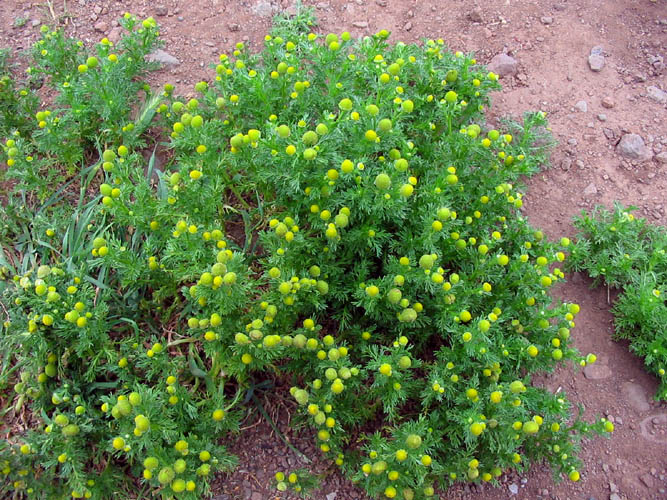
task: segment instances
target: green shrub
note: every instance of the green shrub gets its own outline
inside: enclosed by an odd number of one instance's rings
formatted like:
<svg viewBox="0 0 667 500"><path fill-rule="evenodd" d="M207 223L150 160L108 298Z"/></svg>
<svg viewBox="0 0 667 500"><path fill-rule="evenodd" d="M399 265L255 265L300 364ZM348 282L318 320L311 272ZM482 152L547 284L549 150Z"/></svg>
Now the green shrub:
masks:
<svg viewBox="0 0 667 500"><path fill-rule="evenodd" d="M197 97L183 103L168 86L143 109L155 109L157 126L168 132L172 157L164 172L142 156L146 119L128 135L127 114L104 106L104 97L116 80L90 75L105 71L106 63L73 72L89 56L58 34L49 33L55 48L43 70L52 82L73 82L68 109L81 109L73 128L79 153L70 155L70 145L38 134L3 145L17 175L36 171L25 155L59 160L60 169L68 169L71 158L90 159L92 143L105 145L89 166L75 171L82 194L70 220L58 220L40 212L32 233L36 265L5 261L3 298L11 307L0 338L8 362L2 376L15 384L15 409L28 405L35 427L11 438L2 455L6 487L46 498L62 495L104 498L135 486L167 498L200 498L208 494L210 473L233 468L236 459L217 443L224 433L238 431L244 403L268 376L289 380L300 425L313 427L321 450L374 497L424 498L456 481L495 481L505 471L545 461L574 480L579 479L578 442L582 436L614 430L604 418L591 425L572 415L567 397L532 385L530 377L570 360L582 365L596 361L592 354L582 358L570 343L578 305L553 301L548 289L564 276L559 268L570 241L551 242L523 218L519 176L537 172L544 161L545 114L532 113L506 131L487 130L483 116L489 93L500 86L470 55L448 53L442 41L427 40L423 46L387 43L388 31L355 41L346 33L324 37L302 31L311 24L301 15L294 24L280 22L259 54L251 54L242 43L215 66L215 80L196 84ZM314 483L304 472L278 473L278 488L310 489ZM154 21L147 20L125 45L128 50L153 45ZM98 182L100 197L86 194Z"/></svg>
<svg viewBox="0 0 667 500"><path fill-rule="evenodd" d="M595 280L593 284L603 284L622 290L612 310L614 316L615 336L620 339L630 339L630 349L643 358L648 369L660 378L660 386L656 395L657 399L667 399L667 376L664 371L667 366L667 305L664 298L667 287L667 233L664 227L651 225L644 219L637 219L630 213L634 207L625 208L616 203L613 212L598 206L590 215L584 212L573 221L580 231L568 265L574 270L587 272Z"/></svg>

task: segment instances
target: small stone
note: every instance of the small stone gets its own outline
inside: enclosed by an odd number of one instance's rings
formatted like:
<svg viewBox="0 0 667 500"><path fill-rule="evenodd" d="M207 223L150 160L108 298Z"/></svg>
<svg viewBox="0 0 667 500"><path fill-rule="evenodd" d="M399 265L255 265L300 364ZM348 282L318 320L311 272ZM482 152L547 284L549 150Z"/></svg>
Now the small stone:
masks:
<svg viewBox="0 0 667 500"><path fill-rule="evenodd" d="M404 26L404 30L407 31L412 31L410 30L414 27L413 26L412 22L407 22Z"/></svg>
<svg viewBox="0 0 667 500"><path fill-rule="evenodd" d="M151 53L146 56L147 60L153 62L157 62L166 66L175 66L180 64L180 61L172 55L161 49L158 49Z"/></svg>
<svg viewBox="0 0 667 500"><path fill-rule="evenodd" d="M617 486L614 482L610 482L609 484L610 492L615 493L619 491Z"/></svg>
<svg viewBox="0 0 667 500"><path fill-rule="evenodd" d="M654 86L648 86L647 89L647 96L651 99L657 102L662 103L667 102L667 93L659 88Z"/></svg>
<svg viewBox="0 0 667 500"><path fill-rule="evenodd" d="M571 167L572 163L572 160L568 157L561 159L560 165L561 169L565 171L569 171Z"/></svg>
<svg viewBox="0 0 667 500"><path fill-rule="evenodd" d="M517 72L518 68L518 64L517 60L506 54L502 53L493 57L487 67L490 71L501 77L514 76Z"/></svg>
<svg viewBox="0 0 667 500"><path fill-rule="evenodd" d="M155 11L156 15L163 17L167 15L168 14L168 10L166 6L162 5L158 5L155 7Z"/></svg>
<svg viewBox="0 0 667 500"><path fill-rule="evenodd" d="M41 22L40 19L33 19L31 22L32 27L35 27L40 26Z"/></svg>
<svg viewBox="0 0 667 500"><path fill-rule="evenodd" d="M590 69L594 72L600 72L604 68L605 64L605 60L604 56L595 54L591 54L588 58L588 62Z"/></svg>
<svg viewBox="0 0 667 500"><path fill-rule="evenodd" d="M267 18L273 16L275 9L273 4L267 0L259 0L252 8L253 12L259 16Z"/></svg>
<svg viewBox="0 0 667 500"><path fill-rule="evenodd" d="M231 32L236 32L240 31L240 25L235 23L230 23L232 24L228 24L227 27Z"/></svg>
<svg viewBox="0 0 667 500"><path fill-rule="evenodd" d="M602 99L601 104L603 108L609 109L614 108L615 104L614 100L610 97L606 96Z"/></svg>
<svg viewBox="0 0 667 500"><path fill-rule="evenodd" d="M335 500L337 497L337 493L335 492L333 492L326 495L326 500Z"/></svg>
<svg viewBox="0 0 667 500"><path fill-rule="evenodd" d="M253 492L250 498L250 500L261 500L263 499L263 495L261 493L257 492Z"/></svg>
<svg viewBox="0 0 667 500"><path fill-rule="evenodd" d="M639 479L646 487L650 489L654 487L654 480L652 476L648 473L647 473L640 475Z"/></svg>
<svg viewBox="0 0 667 500"><path fill-rule="evenodd" d="M602 122L604 122L608 119L607 118L606 114L602 113L601 113L597 115L598 120Z"/></svg>
<svg viewBox="0 0 667 500"><path fill-rule="evenodd" d="M576 147L578 143L578 142L575 138L569 138L567 142L569 146Z"/></svg>
<svg viewBox="0 0 667 500"><path fill-rule="evenodd" d="M375 3L381 7L386 7L387 5L387 1L385 0L375 0Z"/></svg>
<svg viewBox="0 0 667 500"><path fill-rule="evenodd" d="M483 21L483 15L482 17L483 11L479 8L475 8L467 14L468 19L473 22L480 23L484 22Z"/></svg>
<svg viewBox="0 0 667 500"><path fill-rule="evenodd" d="M667 151L665 151L660 153L655 156L655 160L662 164L667 164Z"/></svg>
<svg viewBox="0 0 667 500"><path fill-rule="evenodd" d="M613 129L607 128L606 127L602 129L605 136L607 139L612 140L615 138L615 133Z"/></svg>
<svg viewBox="0 0 667 500"><path fill-rule="evenodd" d="M651 408L645 390L640 384L631 382L626 382L622 388L628 402L633 408L639 412L648 412Z"/></svg>
<svg viewBox="0 0 667 500"><path fill-rule="evenodd" d="M583 194L588 197L595 196L598 192L597 188L594 183L593 184L592 182L588 184L584 190ZM596 366L594 365L587 365L590 366ZM606 378L604 377L599 377L602 378ZM589 378L588 375L587 378Z"/></svg>
<svg viewBox="0 0 667 500"><path fill-rule="evenodd" d="M622 500L620 496L616 493L612 493L609 498L609 500Z"/></svg>
<svg viewBox="0 0 667 500"><path fill-rule="evenodd" d="M510 484L508 487L509 490L512 495L517 495L519 490L518 485L514 484Z"/></svg>
<svg viewBox="0 0 667 500"><path fill-rule="evenodd" d="M368 22L364 21L356 21L352 23L353 26L357 28L367 28L368 26Z"/></svg>
<svg viewBox="0 0 667 500"><path fill-rule="evenodd" d="M540 18L540 21L545 25L551 25L553 22L553 17L549 16L544 16Z"/></svg>
<svg viewBox="0 0 667 500"><path fill-rule="evenodd" d="M617 152L626 158L642 162L651 159L652 155L652 151L646 146L641 136L630 133L623 136L617 146Z"/></svg>
<svg viewBox="0 0 667 500"><path fill-rule="evenodd" d="M581 100L576 103L574 107L579 111L584 113L587 112L587 102L583 100Z"/></svg>
<svg viewBox="0 0 667 500"><path fill-rule="evenodd" d="M108 23L104 21L99 21L101 22L97 22L94 26L94 29L98 32L102 33L106 33L108 31L109 27Z"/></svg>
<svg viewBox="0 0 667 500"><path fill-rule="evenodd" d="M120 41L121 37L121 28L119 27L114 27L109 33L108 37L107 37L111 43L116 44Z"/></svg>
<svg viewBox="0 0 667 500"><path fill-rule="evenodd" d="M611 369L606 365L602 365L598 363L592 364L587 364L583 371L584 375L587 379L595 380L599 380L609 378L612 374ZM584 195L592 195L597 194L597 188L592 182L584 191ZM589 189L590 186L592 192L587 192Z"/></svg>
<svg viewBox="0 0 667 500"><path fill-rule="evenodd" d="M553 5L554 10L558 11L562 11L566 10L566 5L561 3L559 3Z"/></svg>

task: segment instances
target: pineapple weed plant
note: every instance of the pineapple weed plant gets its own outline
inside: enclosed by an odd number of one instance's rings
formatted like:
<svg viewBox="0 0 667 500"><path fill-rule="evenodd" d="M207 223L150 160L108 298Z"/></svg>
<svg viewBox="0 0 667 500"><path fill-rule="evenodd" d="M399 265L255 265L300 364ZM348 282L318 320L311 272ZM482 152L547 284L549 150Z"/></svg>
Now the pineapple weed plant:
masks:
<svg viewBox="0 0 667 500"><path fill-rule="evenodd" d="M594 286L602 282L607 286L622 290L613 307L615 335L618 339L628 339L632 351L643 358L647 369L661 380L655 399L667 400L667 377L665 371L667 364L667 305L664 298L667 287L667 232L664 227L651 225L644 219L638 219L631 212L634 207L625 208L617 204L612 212L598 206L591 214L584 212L573 221L580 232L572 251L568 266L574 270L587 272L594 280Z"/></svg>
<svg viewBox="0 0 667 500"><path fill-rule="evenodd" d="M578 305L553 301L548 289L560 280L570 241L551 242L522 217L518 177L536 172L545 161L545 114L532 113L503 130L482 130L489 92L499 88L496 77L463 53L449 53L440 39L421 45L389 44L387 30L355 41L348 33L320 35L308 32L313 20L303 14L277 23L257 55L241 44L216 62L212 81L197 83L195 99L178 99L169 85L155 95L140 79L149 69L143 58L159 43L156 21L124 17L128 33L117 46L104 39L89 53L83 45L45 27L28 74L51 86L56 96L50 110L38 109L2 143L2 156L18 186L3 208L3 278L2 383L15 391L6 393L4 414L28 412L26 432L14 432L0 450L4 494L42 498L108 498L120 493L181 499L206 497L213 473L233 469L237 459L217 442L227 433L238 431L251 393L267 379L286 380L298 407L298 425L313 429L320 450L374 498L424 498L456 481L496 481L505 471L544 461L572 480L579 480L578 441L589 434L612 432L613 424L602 419L590 424L575 416L564 393L555 394L531 384L531 376L568 361L583 365L595 361L594 355L581 356L570 344ZM304 493L313 481L306 471L276 471L276 488ZM141 154L157 135L171 154L164 172ZM1 105L22 107L9 98ZM138 93L143 106L132 109Z"/></svg>

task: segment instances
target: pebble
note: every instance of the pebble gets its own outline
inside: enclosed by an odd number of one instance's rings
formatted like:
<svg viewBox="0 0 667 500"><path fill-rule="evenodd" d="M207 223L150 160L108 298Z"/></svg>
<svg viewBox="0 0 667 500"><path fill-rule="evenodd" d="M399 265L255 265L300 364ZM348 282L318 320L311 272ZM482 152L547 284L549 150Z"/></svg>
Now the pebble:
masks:
<svg viewBox="0 0 667 500"><path fill-rule="evenodd" d="M368 26L368 22L364 21L356 21L352 23L353 26L357 28L367 28Z"/></svg>
<svg viewBox="0 0 667 500"><path fill-rule="evenodd" d="M540 18L540 21L545 25L551 25L553 22L553 17L549 16L544 16Z"/></svg>
<svg viewBox="0 0 667 500"><path fill-rule="evenodd" d="M631 382L626 382L622 388L625 396L629 404L636 410L640 412L645 412L651 409L644 387L639 384Z"/></svg>
<svg viewBox="0 0 667 500"><path fill-rule="evenodd" d="M566 157L561 160L560 165L561 169L565 171L569 171L571 167L572 163L572 161L570 158Z"/></svg>
<svg viewBox="0 0 667 500"><path fill-rule="evenodd" d="M335 500L337 497L337 493L335 492L333 492L326 495L326 500Z"/></svg>
<svg viewBox="0 0 667 500"><path fill-rule="evenodd" d="M615 133L613 129L604 127L606 128L603 128L603 132L605 136L607 139L612 140L615 138Z"/></svg>
<svg viewBox="0 0 667 500"><path fill-rule="evenodd" d="M658 162L659 163L663 164L667 164L667 152L661 152L655 156L655 158Z"/></svg>
<svg viewBox="0 0 667 500"><path fill-rule="evenodd" d="M651 159L652 155L652 151L646 146L642 137L637 134L630 133L623 136L617 146L617 152L626 158L642 162Z"/></svg>
<svg viewBox="0 0 667 500"><path fill-rule="evenodd" d="M597 188L595 184L591 182L591 183L588 184L584 190L584 195L588 197L596 195L598 192ZM596 366L594 365L587 365L587 367L590 366Z"/></svg>
<svg viewBox="0 0 667 500"><path fill-rule="evenodd" d="M250 498L250 500L262 500L263 498L262 494L259 492L253 492Z"/></svg>
<svg viewBox="0 0 667 500"><path fill-rule="evenodd" d="M155 14L162 17L167 15L168 14L168 10L166 6L162 5L157 5L155 8Z"/></svg>
<svg viewBox="0 0 667 500"><path fill-rule="evenodd" d="M639 478L643 484L648 488L653 488L654 484L654 480L652 476L650 474L646 473L641 475L640 476Z"/></svg>
<svg viewBox="0 0 667 500"><path fill-rule="evenodd" d="M32 27L35 27L40 26L41 22L40 19L33 19L31 22Z"/></svg>
<svg viewBox="0 0 667 500"><path fill-rule="evenodd" d="M157 49L151 53L146 56L147 60L153 62L157 62L166 66L175 66L180 64L179 60L167 52L161 49Z"/></svg>
<svg viewBox="0 0 667 500"><path fill-rule="evenodd" d="M593 380L598 380L608 378L612 375L612 371L607 365L603 365L598 363L592 364L587 364L583 371L586 378ZM592 195L597 194L597 188L592 182L584 191L584 195ZM587 192L590 186L591 192Z"/></svg>
<svg viewBox="0 0 667 500"><path fill-rule="evenodd" d="M663 103L667 102L667 93L659 88L654 86L648 86L647 89L647 96L651 99L659 103Z"/></svg>
<svg viewBox="0 0 667 500"><path fill-rule="evenodd" d="M583 100L581 100L576 103L574 107L579 111L584 113L587 112L587 102Z"/></svg>
<svg viewBox="0 0 667 500"><path fill-rule="evenodd" d="M491 72L495 73L501 77L513 76L517 73L518 67L518 61L507 54L501 53L493 57L487 67Z"/></svg>
<svg viewBox="0 0 667 500"><path fill-rule="evenodd" d="M483 21L483 15L482 17L483 11L479 8L475 8L467 14L468 19L473 22L480 23L484 22Z"/></svg>
<svg viewBox="0 0 667 500"><path fill-rule="evenodd" d="M598 120L602 122L604 122L608 119L607 118L606 114L602 113L601 113L597 115Z"/></svg>
<svg viewBox="0 0 667 500"><path fill-rule="evenodd" d="M236 32L240 31L240 26L239 24L231 23L233 24L228 24L227 27L231 32Z"/></svg>
<svg viewBox="0 0 667 500"><path fill-rule="evenodd" d="M411 31L411 30L413 27L413 23L411 22L407 22L404 26L404 30L407 31Z"/></svg>
<svg viewBox="0 0 667 500"><path fill-rule="evenodd" d="M100 21L95 24L94 27L95 30L101 33L105 33L108 31L109 27L108 23L104 21Z"/></svg>
<svg viewBox="0 0 667 500"><path fill-rule="evenodd" d="M604 68L605 64L605 60L604 56L592 54L588 58L588 62L590 69L594 72L600 72Z"/></svg>
<svg viewBox="0 0 667 500"><path fill-rule="evenodd" d="M616 493L612 493L609 498L609 500L622 500L620 496Z"/></svg>
<svg viewBox="0 0 667 500"><path fill-rule="evenodd" d="M509 490L512 495L517 495L519 490L518 485L514 484L510 484L508 487Z"/></svg>
<svg viewBox="0 0 667 500"><path fill-rule="evenodd" d="M611 97L607 96L606 96L602 99L601 103L602 107L606 108L607 109L611 109L615 106L615 102L614 101Z"/></svg>

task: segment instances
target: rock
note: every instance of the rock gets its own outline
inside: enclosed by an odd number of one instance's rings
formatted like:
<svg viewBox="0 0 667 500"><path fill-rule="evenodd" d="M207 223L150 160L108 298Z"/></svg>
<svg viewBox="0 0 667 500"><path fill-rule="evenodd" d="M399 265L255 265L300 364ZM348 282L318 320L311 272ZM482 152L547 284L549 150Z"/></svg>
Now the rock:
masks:
<svg viewBox="0 0 667 500"><path fill-rule="evenodd" d="M236 32L240 31L240 25L235 23L230 23L232 24L228 24L227 27L231 32Z"/></svg>
<svg viewBox="0 0 667 500"><path fill-rule="evenodd" d="M615 106L615 102L614 101L611 97L606 96L602 99L601 104L603 108L609 109L613 108Z"/></svg>
<svg viewBox="0 0 667 500"><path fill-rule="evenodd" d="M41 24L41 23L40 19L33 19L31 22L31 26L34 27L40 26Z"/></svg>
<svg viewBox="0 0 667 500"><path fill-rule="evenodd" d="M475 8L467 14L467 18L472 22L481 23L483 22L483 13L482 9L478 8Z"/></svg>
<svg viewBox="0 0 667 500"><path fill-rule="evenodd" d="M337 493L335 492L333 492L326 495L326 500L335 500L337 496Z"/></svg>
<svg viewBox="0 0 667 500"><path fill-rule="evenodd" d="M609 498L609 500L622 500L622 498L616 493L612 493Z"/></svg>
<svg viewBox="0 0 667 500"><path fill-rule="evenodd" d="M613 129L604 127L606 128L603 128L603 132L606 138L610 140L616 139L615 138L616 135Z"/></svg>
<svg viewBox="0 0 667 500"><path fill-rule="evenodd" d="M657 102L662 103L667 102L667 93L659 88L654 86L648 86L647 89L647 96L651 99Z"/></svg>
<svg viewBox="0 0 667 500"><path fill-rule="evenodd" d="M593 47L592 48L590 52L591 55L599 55L603 56L605 55L603 46L598 45Z"/></svg>
<svg viewBox="0 0 667 500"><path fill-rule="evenodd" d="M649 411L651 407L648 400L645 390L640 384L632 382L626 382L622 388L624 394L630 406L639 412L644 412Z"/></svg>
<svg viewBox="0 0 667 500"><path fill-rule="evenodd" d="M357 28L367 28L368 26L368 22L364 21L356 21L352 23L353 26Z"/></svg>
<svg viewBox="0 0 667 500"><path fill-rule="evenodd" d="M253 12L259 16L264 18L271 17L274 13L275 9L273 5L267 0L259 0L252 8Z"/></svg>
<svg viewBox="0 0 667 500"><path fill-rule="evenodd" d="M165 17L168 13L168 10L166 6L162 5L157 5L155 8L155 12L157 16Z"/></svg>
<svg viewBox="0 0 667 500"><path fill-rule="evenodd" d="M553 22L553 17L549 16L544 16L540 18L540 21L545 25L551 25Z"/></svg>
<svg viewBox="0 0 667 500"><path fill-rule="evenodd" d="M404 30L407 31L411 31L411 30L413 26L412 22L408 21L404 26Z"/></svg>
<svg viewBox="0 0 667 500"><path fill-rule="evenodd" d="M648 473L646 473L639 476L640 481L648 488L650 489L654 487L654 480L652 476Z"/></svg>
<svg viewBox="0 0 667 500"><path fill-rule="evenodd" d="M512 495L517 495L519 490L518 485L514 484L510 484L508 487L509 490Z"/></svg>
<svg viewBox="0 0 667 500"><path fill-rule="evenodd" d="M491 61L487 66L490 71L501 77L514 76L517 72L518 68L518 64L517 60L506 54L502 53L493 57Z"/></svg>
<svg viewBox="0 0 667 500"><path fill-rule="evenodd" d="M624 134L616 148L619 154L626 158L642 162L651 159L652 155L652 151L645 145L642 137L637 134Z"/></svg>
<svg viewBox="0 0 667 500"><path fill-rule="evenodd" d="M263 498L262 494L258 492L253 492L250 498L250 500L262 500Z"/></svg>
<svg viewBox="0 0 667 500"><path fill-rule="evenodd" d="M565 171L569 171L571 167L572 163L572 160L568 157L566 157L561 160L560 165L561 169Z"/></svg>
<svg viewBox="0 0 667 500"><path fill-rule="evenodd" d="M602 122L605 122L607 119L607 115L603 113L601 113L597 115L598 120Z"/></svg>
<svg viewBox="0 0 667 500"><path fill-rule="evenodd" d="M180 64L180 61L172 55L161 49L157 49L151 53L146 56L147 60L153 62L157 62L166 66L175 66Z"/></svg>
<svg viewBox="0 0 667 500"><path fill-rule="evenodd" d="M107 39L114 44L116 44L120 41L121 37L121 28L119 27L114 27L109 33Z"/></svg>
<svg viewBox="0 0 667 500"><path fill-rule="evenodd" d="M588 197L596 195L598 192L597 188L594 183L590 182L586 187L583 192L584 195ZM596 366L594 365L589 365L592 366Z"/></svg>
<svg viewBox="0 0 667 500"><path fill-rule="evenodd" d="M604 68L605 64L605 60L604 56L595 54L591 54L588 58L588 62L590 69L594 72L600 72Z"/></svg>
<svg viewBox="0 0 667 500"><path fill-rule="evenodd" d="M583 371L584 375L587 379L596 380L608 378L613 374L609 366L597 363L593 364L587 364ZM597 188L596 191L591 194L596 194ZM584 194L587 194L585 189ZM592 184L593 188L596 187Z"/></svg>
<svg viewBox="0 0 667 500"><path fill-rule="evenodd" d="M109 27L108 23L104 21L99 21L101 22L97 22L94 26L95 31L102 33L106 33L108 31Z"/></svg>
<svg viewBox="0 0 667 500"><path fill-rule="evenodd" d="M576 103L574 107L579 111L584 113L587 112L587 102L583 100L581 100Z"/></svg>
<svg viewBox="0 0 667 500"><path fill-rule="evenodd" d="M664 151L656 155L655 156L655 160L662 164L667 164L667 152L664 152Z"/></svg>

